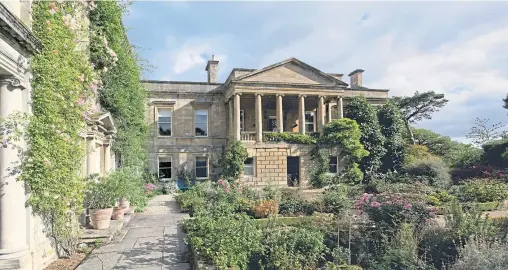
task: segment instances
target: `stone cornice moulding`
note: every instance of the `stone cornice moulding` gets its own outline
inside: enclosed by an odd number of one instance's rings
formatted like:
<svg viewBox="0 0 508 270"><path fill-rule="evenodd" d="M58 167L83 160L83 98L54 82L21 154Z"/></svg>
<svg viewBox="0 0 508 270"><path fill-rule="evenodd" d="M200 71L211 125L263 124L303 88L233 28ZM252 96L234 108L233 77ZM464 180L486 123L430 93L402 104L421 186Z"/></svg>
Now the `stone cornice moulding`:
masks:
<svg viewBox="0 0 508 270"><path fill-rule="evenodd" d="M22 22L14 15L0 2L0 33L6 37L8 42L22 54L25 56L32 55L38 52L42 49L42 44Z"/></svg>
<svg viewBox="0 0 508 270"><path fill-rule="evenodd" d="M5 75L1 75L3 76L0 76L0 84L10 84L12 87L17 88L21 88L22 90L26 89L26 86L23 85L21 81L21 80L14 76Z"/></svg>

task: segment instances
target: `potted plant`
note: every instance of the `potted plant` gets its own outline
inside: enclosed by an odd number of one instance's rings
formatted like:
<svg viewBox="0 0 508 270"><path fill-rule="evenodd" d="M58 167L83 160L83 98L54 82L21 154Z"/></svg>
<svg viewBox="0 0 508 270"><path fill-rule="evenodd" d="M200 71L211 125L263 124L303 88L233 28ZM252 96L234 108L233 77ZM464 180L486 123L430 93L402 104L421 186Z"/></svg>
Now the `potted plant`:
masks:
<svg viewBox="0 0 508 270"><path fill-rule="evenodd" d="M115 206L113 209L111 218L114 220L123 220L125 212L126 209L121 207L120 204L119 206Z"/></svg>
<svg viewBox="0 0 508 270"><path fill-rule="evenodd" d="M116 202L116 193L115 186L113 182L109 177L105 177L101 178L94 176L87 182L87 190L85 196L85 205L90 211L91 221L94 229L98 229L100 230L109 228L111 218L114 206Z"/></svg>

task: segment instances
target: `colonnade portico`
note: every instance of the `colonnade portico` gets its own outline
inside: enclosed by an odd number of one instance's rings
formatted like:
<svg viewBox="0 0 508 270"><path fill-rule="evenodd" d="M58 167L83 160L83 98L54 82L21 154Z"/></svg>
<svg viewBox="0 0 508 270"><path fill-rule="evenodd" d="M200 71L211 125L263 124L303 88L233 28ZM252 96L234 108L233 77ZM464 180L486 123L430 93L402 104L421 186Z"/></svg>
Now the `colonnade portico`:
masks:
<svg viewBox="0 0 508 270"><path fill-rule="evenodd" d="M241 117L241 102L244 97L254 98L255 132L244 132L250 134L252 141L263 142L263 119L266 115L263 117L263 101L269 98L274 98L275 106L275 118L276 128L275 132L293 132L290 130L286 130L288 125L285 121L284 113L291 109L284 109L283 100L288 97L298 97L298 103L297 113L298 119L298 133L304 134L307 132L305 122L306 111L309 109L306 105L306 99L311 97L317 100L316 112L315 131L322 133L325 124L332 120L332 112L331 107L336 104L337 108L337 113L333 118L339 119L343 117L343 96L307 95L303 94L297 95L286 95L279 93L234 93L228 101L229 117L229 125L230 135L236 140L241 140L242 134L241 122L244 120ZM283 125L286 124L286 129Z"/></svg>

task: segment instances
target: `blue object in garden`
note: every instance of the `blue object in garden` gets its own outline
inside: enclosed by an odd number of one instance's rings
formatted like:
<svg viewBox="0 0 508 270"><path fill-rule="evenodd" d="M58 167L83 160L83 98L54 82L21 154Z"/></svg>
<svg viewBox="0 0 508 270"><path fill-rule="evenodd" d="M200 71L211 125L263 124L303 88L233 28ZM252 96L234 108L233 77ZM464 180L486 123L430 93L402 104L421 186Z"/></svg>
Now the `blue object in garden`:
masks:
<svg viewBox="0 0 508 270"><path fill-rule="evenodd" d="M190 184L190 186L185 185L185 181L180 179L178 179L177 182L177 186L179 190L183 190L184 191L189 189L191 185L194 185L195 183L195 181L192 181Z"/></svg>

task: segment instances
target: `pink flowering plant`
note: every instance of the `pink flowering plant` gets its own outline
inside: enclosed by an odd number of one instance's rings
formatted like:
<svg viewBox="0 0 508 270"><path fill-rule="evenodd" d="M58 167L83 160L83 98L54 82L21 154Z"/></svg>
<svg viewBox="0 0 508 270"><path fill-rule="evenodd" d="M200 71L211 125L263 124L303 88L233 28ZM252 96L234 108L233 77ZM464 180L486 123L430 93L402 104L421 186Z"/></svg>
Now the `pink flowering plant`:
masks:
<svg viewBox="0 0 508 270"><path fill-rule="evenodd" d="M376 227L382 228L398 228L399 225L403 223L412 223L418 227L422 226L429 219L433 213L428 210L423 202L413 200L401 194L394 193L374 194L364 193L360 199L355 202L355 208L361 213L365 213L371 221L375 223Z"/></svg>
<svg viewBox="0 0 508 270"><path fill-rule="evenodd" d="M152 194L157 188L156 184L148 183L144 185L145 193L148 194Z"/></svg>

